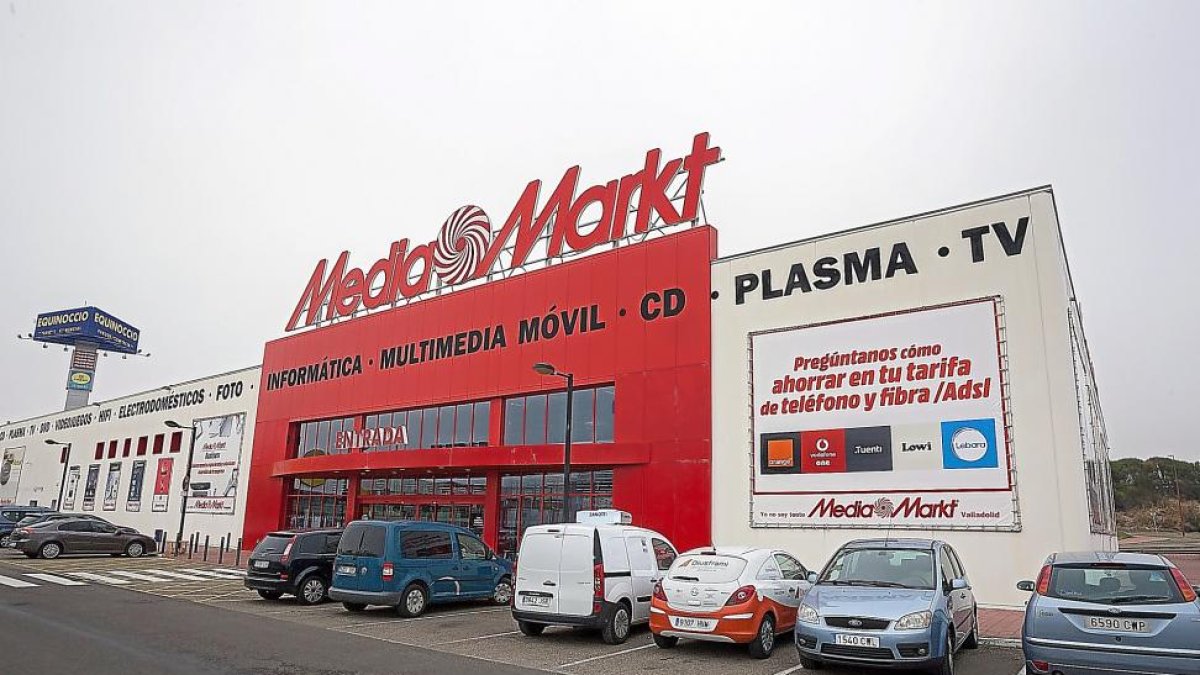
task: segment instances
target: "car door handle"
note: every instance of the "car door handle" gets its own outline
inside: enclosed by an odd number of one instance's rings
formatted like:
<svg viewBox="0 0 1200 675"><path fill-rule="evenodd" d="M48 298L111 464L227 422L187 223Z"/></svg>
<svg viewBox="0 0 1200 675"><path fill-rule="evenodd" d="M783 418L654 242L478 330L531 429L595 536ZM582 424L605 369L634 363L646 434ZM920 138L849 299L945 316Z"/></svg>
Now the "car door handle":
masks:
<svg viewBox="0 0 1200 675"><path fill-rule="evenodd" d="M547 586L553 587L557 585L555 582L549 581L544 581L542 585Z"/></svg>

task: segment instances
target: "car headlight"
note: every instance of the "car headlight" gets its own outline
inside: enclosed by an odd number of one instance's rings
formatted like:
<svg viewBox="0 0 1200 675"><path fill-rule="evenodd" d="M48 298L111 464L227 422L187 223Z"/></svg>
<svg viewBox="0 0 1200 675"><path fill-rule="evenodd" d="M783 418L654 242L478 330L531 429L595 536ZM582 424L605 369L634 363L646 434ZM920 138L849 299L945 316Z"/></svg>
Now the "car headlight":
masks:
<svg viewBox="0 0 1200 675"><path fill-rule="evenodd" d="M928 628L931 624L932 614L930 611L926 610L908 614L902 617L896 623L895 630L915 630Z"/></svg>
<svg viewBox="0 0 1200 675"><path fill-rule="evenodd" d="M801 604L798 614L798 621L802 622L802 623L815 624L819 623L819 614L814 608L806 604Z"/></svg>

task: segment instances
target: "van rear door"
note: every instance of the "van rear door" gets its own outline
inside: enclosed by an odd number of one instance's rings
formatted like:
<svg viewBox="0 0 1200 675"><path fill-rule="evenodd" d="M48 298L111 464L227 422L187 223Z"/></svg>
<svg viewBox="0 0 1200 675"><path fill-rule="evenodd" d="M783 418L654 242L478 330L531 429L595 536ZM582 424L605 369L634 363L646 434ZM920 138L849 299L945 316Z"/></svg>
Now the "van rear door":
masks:
<svg viewBox="0 0 1200 675"><path fill-rule="evenodd" d="M559 613L574 616L588 616L592 614L595 585L594 574L595 570L598 535L593 528L579 532L568 532L563 535L561 554L559 592Z"/></svg>
<svg viewBox="0 0 1200 675"><path fill-rule="evenodd" d="M334 577L333 586L341 589L375 592L383 592L382 568L383 558L386 552L386 541L387 529L384 525L364 522L352 522L346 529L340 540L334 566Z"/></svg>
<svg viewBox="0 0 1200 675"><path fill-rule="evenodd" d="M521 611L551 614L559 613L559 572L563 546L563 535L560 529L541 529L529 528L522 539L517 560L517 578L514 608Z"/></svg>

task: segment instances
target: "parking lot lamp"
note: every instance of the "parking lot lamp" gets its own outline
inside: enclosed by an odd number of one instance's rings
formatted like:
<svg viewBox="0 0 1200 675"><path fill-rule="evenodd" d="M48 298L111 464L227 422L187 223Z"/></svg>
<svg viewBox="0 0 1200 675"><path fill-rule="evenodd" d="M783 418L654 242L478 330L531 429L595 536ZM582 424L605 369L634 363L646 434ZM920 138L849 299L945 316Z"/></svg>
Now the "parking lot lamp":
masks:
<svg viewBox="0 0 1200 675"><path fill-rule="evenodd" d="M195 436L198 431L194 425L186 426L172 420L166 420L165 426L176 429L190 429L191 432L186 466L183 479L183 490L180 519L176 542L176 551L177 555L182 544L190 487L190 477L193 461Z"/></svg>
<svg viewBox="0 0 1200 675"><path fill-rule="evenodd" d="M564 516L563 522L570 523L573 518L572 508L570 500L570 483L572 432L572 412L574 384L574 377L572 373L559 371L554 365L544 362L538 362L533 365L534 371L544 376L556 376L565 379L566 385L565 433L563 462L564 502L563 508Z"/></svg>
<svg viewBox="0 0 1200 675"><path fill-rule="evenodd" d="M50 439L46 439L45 443L49 445L60 446L64 448L60 460L63 466L62 475L60 482L60 489L58 498L54 508L61 509L62 505L68 469L71 446L70 442L63 443Z"/></svg>

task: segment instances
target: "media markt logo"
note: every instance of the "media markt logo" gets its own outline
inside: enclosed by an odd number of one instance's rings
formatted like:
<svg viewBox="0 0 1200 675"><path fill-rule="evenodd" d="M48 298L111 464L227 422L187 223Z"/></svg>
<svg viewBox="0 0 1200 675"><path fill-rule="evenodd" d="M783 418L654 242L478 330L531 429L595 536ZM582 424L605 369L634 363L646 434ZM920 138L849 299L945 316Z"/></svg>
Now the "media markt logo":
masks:
<svg viewBox="0 0 1200 675"><path fill-rule="evenodd" d="M910 496L902 498L897 505L889 497L882 497L873 502L864 501L860 499L847 503L841 502L836 498L830 497L822 498L808 513L808 518L852 519L932 520L954 518L960 502L956 499L926 500L920 496L914 497Z"/></svg>
<svg viewBox="0 0 1200 675"><path fill-rule="evenodd" d="M996 438L995 419L986 419L950 421L941 423L943 466L947 469L997 468L999 464Z"/></svg>

